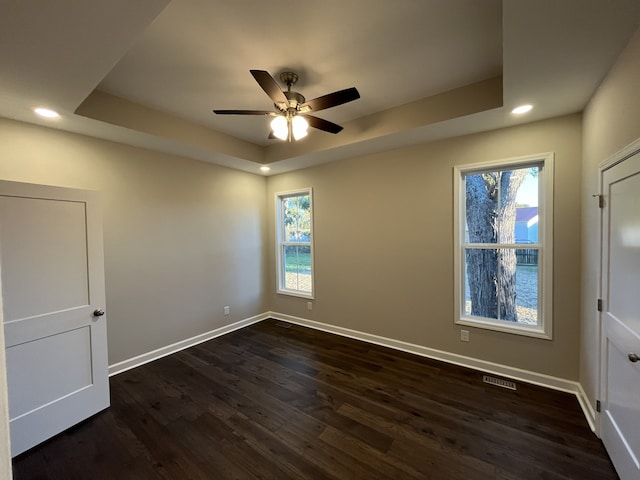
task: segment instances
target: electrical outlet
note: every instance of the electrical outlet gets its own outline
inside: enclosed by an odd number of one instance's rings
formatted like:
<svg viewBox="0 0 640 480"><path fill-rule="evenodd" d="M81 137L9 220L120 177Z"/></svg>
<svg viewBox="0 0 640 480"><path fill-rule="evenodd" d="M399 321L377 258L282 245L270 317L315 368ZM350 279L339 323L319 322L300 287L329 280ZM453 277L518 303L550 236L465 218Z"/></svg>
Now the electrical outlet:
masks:
<svg viewBox="0 0 640 480"><path fill-rule="evenodd" d="M225 316L230 314L230 307L228 306L224 306L224 314Z"/></svg>
<svg viewBox="0 0 640 480"><path fill-rule="evenodd" d="M467 330L461 330L460 333L460 337L461 341L465 342L469 342L470 341L469 336L469 331Z"/></svg>
<svg viewBox="0 0 640 480"><path fill-rule="evenodd" d="M308 301L307 304L307 310L311 311L312 309L313 311L313 303L310 301Z"/></svg>

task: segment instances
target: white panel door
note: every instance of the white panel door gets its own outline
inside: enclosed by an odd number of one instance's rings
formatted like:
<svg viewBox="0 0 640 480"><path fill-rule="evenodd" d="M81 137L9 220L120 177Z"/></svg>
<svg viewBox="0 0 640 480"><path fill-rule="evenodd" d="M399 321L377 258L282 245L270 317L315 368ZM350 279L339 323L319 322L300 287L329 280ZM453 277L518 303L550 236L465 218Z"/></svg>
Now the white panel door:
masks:
<svg viewBox="0 0 640 480"><path fill-rule="evenodd" d="M11 443L12 456L17 455L107 407L109 398L104 281L101 216L97 194L88 191L0 181L0 262L2 266L2 286Z"/></svg>
<svg viewBox="0 0 640 480"><path fill-rule="evenodd" d="M604 306L602 316L602 401L601 436L607 450L622 480L640 479L640 360L640 254L640 152L603 172L603 191L605 198L605 207L603 213L603 263L602 274Z"/></svg>

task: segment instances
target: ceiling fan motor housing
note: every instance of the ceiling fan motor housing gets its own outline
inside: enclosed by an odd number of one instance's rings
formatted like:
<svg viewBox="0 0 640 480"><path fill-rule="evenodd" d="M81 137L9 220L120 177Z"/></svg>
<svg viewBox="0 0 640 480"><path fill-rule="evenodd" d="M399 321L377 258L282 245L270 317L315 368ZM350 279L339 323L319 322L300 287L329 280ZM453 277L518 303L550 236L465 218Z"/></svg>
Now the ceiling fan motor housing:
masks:
<svg viewBox="0 0 640 480"><path fill-rule="evenodd" d="M278 104L274 104L277 108L284 112L291 108L298 111L298 106L305 103L305 97L297 92L291 91L291 90L283 92L289 101L289 105L284 108Z"/></svg>
<svg viewBox="0 0 640 480"><path fill-rule="evenodd" d="M284 113L288 113L291 115L298 113L298 106L305 102L305 97L295 91L291 91L291 87L298 81L298 75L293 72L282 72L279 76L281 82L287 86L287 90L283 92L288 101L288 105L284 105L280 103L275 103L276 108Z"/></svg>

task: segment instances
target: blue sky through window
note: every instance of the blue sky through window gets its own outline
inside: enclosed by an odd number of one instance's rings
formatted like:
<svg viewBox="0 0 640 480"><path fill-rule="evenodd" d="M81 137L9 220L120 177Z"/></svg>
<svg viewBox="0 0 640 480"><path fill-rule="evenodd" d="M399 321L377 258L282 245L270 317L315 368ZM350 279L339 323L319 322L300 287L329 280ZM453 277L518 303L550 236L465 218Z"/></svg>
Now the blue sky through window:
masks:
<svg viewBox="0 0 640 480"><path fill-rule="evenodd" d="M533 207L538 205L538 178L529 173L525 179L523 183L519 188L516 200L519 205L527 205Z"/></svg>

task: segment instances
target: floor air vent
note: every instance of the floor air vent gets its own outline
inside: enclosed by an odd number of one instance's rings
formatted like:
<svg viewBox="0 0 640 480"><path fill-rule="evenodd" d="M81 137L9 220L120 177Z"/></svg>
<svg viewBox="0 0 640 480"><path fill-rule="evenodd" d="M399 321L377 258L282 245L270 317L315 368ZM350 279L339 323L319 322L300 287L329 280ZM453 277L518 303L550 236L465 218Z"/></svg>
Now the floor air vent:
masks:
<svg viewBox="0 0 640 480"><path fill-rule="evenodd" d="M483 378L484 383L486 383L504 388L512 390L517 390L516 385L514 382L494 377L486 375L484 375Z"/></svg>
<svg viewBox="0 0 640 480"><path fill-rule="evenodd" d="M290 328L291 326L291 324L290 323L282 322L277 322L276 325L277 326L284 328Z"/></svg>

